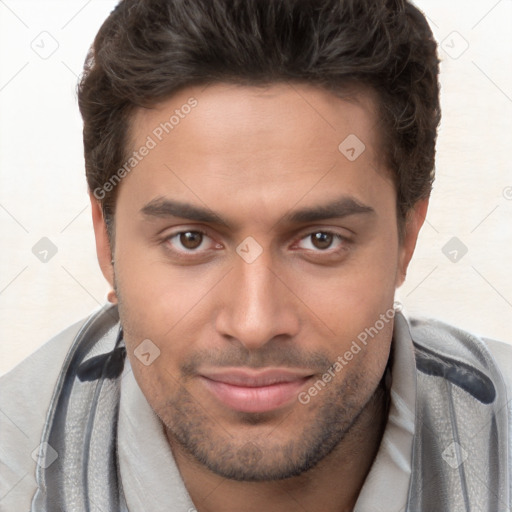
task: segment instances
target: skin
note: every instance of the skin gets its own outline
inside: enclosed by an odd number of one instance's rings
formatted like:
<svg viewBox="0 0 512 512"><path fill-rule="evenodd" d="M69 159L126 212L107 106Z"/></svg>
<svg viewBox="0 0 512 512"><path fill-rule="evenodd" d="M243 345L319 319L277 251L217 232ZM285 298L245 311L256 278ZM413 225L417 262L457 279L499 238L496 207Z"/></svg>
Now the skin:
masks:
<svg viewBox="0 0 512 512"><path fill-rule="evenodd" d="M135 377L147 399L164 424L169 443L190 496L199 512L261 511L288 511L300 505L309 512L352 510L376 454L387 418L386 394L380 385L388 359L393 329L392 319L307 405L295 400L275 410L261 413L238 412L217 401L199 376L204 370L227 365L236 367L301 369L313 377L300 390L307 391L366 328L374 326L380 315L393 308L395 288L402 284L427 208L427 200L419 201L409 213L403 240L399 243L395 204L396 193L379 147L374 97L363 89L346 100L315 86L276 84L264 88L215 83L205 88L188 87L153 109L137 110L132 123L133 148L139 148L155 128L193 95L199 104L120 182L116 207L114 267L101 207L91 193L91 199L98 256L103 273L115 291L129 357ZM151 201L164 198L207 208L228 223L201 222L180 217L146 215L141 210ZM370 207L373 211L292 224L284 216L299 209L320 207L343 196ZM350 134L356 134L367 148L355 161L349 161L337 147ZM160 356L146 367L133 354L143 339L150 339L160 349ZM248 236L256 240L263 252L249 264L235 250ZM199 230L207 235L192 237L198 245L175 233ZM312 234L325 233L320 244Z"/></svg>

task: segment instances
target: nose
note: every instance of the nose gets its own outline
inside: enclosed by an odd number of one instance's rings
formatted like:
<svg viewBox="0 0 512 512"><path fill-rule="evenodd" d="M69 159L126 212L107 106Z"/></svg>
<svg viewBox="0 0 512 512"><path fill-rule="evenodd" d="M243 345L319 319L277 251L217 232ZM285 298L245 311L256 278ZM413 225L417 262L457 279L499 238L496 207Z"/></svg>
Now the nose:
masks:
<svg viewBox="0 0 512 512"><path fill-rule="evenodd" d="M225 337L236 340L249 350L254 351L279 336L288 339L298 333L300 325L300 319L298 306L299 302L287 285L285 275L277 269L273 268L271 258L268 252L264 251L255 261L249 263L240 258L236 257L234 263L235 267L230 271L223 282L222 302L216 318L216 331Z"/></svg>

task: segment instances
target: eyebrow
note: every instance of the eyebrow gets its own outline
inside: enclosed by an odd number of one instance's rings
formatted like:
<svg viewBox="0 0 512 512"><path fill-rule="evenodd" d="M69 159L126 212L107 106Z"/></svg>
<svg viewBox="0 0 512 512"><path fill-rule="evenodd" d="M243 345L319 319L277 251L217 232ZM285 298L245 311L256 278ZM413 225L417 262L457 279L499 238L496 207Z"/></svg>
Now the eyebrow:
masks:
<svg viewBox="0 0 512 512"><path fill-rule="evenodd" d="M343 196L335 200L326 204L297 210L290 212L283 217L282 221L290 223L296 223L311 222L334 218L341 218L357 214L376 214L375 210L371 207L360 202L354 198L347 196Z"/></svg>
<svg viewBox="0 0 512 512"><path fill-rule="evenodd" d="M362 203L354 198L349 196L342 196L335 200L326 204L294 210L284 215L278 222L282 222L292 224L298 224L336 218L343 218L351 215L360 214L376 214L375 210L371 207ZM147 217L160 218L177 217L195 221L213 224L222 224L229 227L230 223L219 215L209 209L187 203L160 197L158 197L146 204L140 211Z"/></svg>

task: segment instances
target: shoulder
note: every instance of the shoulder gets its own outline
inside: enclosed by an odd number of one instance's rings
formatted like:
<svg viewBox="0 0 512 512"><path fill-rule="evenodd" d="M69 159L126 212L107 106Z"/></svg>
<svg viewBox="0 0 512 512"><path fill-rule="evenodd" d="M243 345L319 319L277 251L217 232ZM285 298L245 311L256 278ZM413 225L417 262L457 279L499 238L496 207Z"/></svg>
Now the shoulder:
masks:
<svg viewBox="0 0 512 512"><path fill-rule="evenodd" d="M417 413L421 419L418 423L418 434L415 444L416 459L423 462L441 476L435 482L437 493L451 493L454 488L465 489L464 497L479 504L486 493L491 501L490 490L495 496L508 494L507 484L512 492L512 452L510 448L512 439L512 345L483 337L435 319L409 318L409 327L415 350L417 373ZM462 452L454 456L452 447L455 443L468 454L479 454L468 460L459 472L447 472L443 460L454 468L459 466L466 459L460 459ZM458 480L459 476L472 482L471 487ZM455 494L453 499L461 501L462 495ZM483 475L476 480L472 475Z"/></svg>
<svg viewBox="0 0 512 512"><path fill-rule="evenodd" d="M482 340L485 344L493 356L498 366L500 367L502 375L507 384L510 398L512 398L512 345L496 340L486 338L482 338Z"/></svg>
<svg viewBox="0 0 512 512"><path fill-rule="evenodd" d="M419 317L408 319L412 338L417 352L432 354L447 361L452 361L480 371L490 376L495 371L497 377L502 378L510 396L512 392L512 344L484 337L436 319Z"/></svg>
<svg viewBox="0 0 512 512"><path fill-rule="evenodd" d="M7 510L20 510L29 508L32 495L36 488L35 475L36 464L34 460L39 445L46 416L56 382L67 354L76 336L88 318L84 318L60 332L4 376L0 377L0 459L2 470L0 479L2 506Z"/></svg>

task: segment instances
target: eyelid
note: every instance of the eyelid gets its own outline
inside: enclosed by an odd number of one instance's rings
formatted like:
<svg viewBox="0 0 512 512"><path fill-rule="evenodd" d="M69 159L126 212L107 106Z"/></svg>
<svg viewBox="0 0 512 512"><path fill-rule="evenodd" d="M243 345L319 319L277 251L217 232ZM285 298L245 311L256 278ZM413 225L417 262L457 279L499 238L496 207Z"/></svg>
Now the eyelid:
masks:
<svg viewBox="0 0 512 512"><path fill-rule="evenodd" d="M204 253L207 249L200 250L194 249L187 249L185 248L179 249L175 247L170 243L171 239L188 232L199 233L205 237L210 239L214 245L219 245L209 234L205 229L201 227L186 228L181 227L181 228L174 231L168 233L163 237L162 242L168 245L167 249L175 254L180 255L188 255L185 257L190 257L196 255ZM203 240L200 242L203 243Z"/></svg>
<svg viewBox="0 0 512 512"><path fill-rule="evenodd" d="M316 229L311 229L305 233L303 233L293 245L295 245L306 239L314 234L318 233L322 233L331 235L335 238L340 242L341 246L333 249L332 248L322 249L305 249L303 250L327 254L336 252L343 248L343 245L350 243L351 241L350 237L344 235L332 229L326 228L314 228Z"/></svg>

